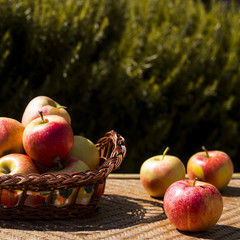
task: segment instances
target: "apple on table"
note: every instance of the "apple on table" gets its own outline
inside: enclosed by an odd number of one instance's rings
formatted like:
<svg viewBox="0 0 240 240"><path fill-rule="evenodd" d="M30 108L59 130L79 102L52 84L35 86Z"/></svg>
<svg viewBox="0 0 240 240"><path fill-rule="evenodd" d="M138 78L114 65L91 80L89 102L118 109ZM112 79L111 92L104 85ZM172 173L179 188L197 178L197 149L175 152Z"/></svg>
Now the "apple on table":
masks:
<svg viewBox="0 0 240 240"><path fill-rule="evenodd" d="M73 147L70 153L70 156L75 157L82 160L83 161L88 165L90 169L94 169L98 167L100 163L100 155L98 150L94 143L89 139L85 137L78 135L74 135L74 142Z"/></svg>
<svg viewBox="0 0 240 240"><path fill-rule="evenodd" d="M71 150L73 146L74 141L74 137L72 128L64 118L60 116L56 115L49 115L44 118L41 112L39 112L40 117L31 121L25 128L23 134L23 145L27 155L31 157L35 161L42 166L48 168L53 167L56 163L56 158L59 158L61 163L65 161L68 157Z"/></svg>
<svg viewBox="0 0 240 240"><path fill-rule="evenodd" d="M14 119L5 117L0 117L0 157L9 153L24 153L24 151L22 139L24 128L24 126L18 121Z"/></svg>
<svg viewBox="0 0 240 240"><path fill-rule="evenodd" d="M52 115L58 115L66 119L66 120L70 125L71 123L71 118L65 107L61 105L54 100L46 96L38 96L34 98L28 103L28 104L25 109L22 118L22 124L25 126L33 120L39 117L39 111L41 111L43 115L43 116Z"/></svg>
<svg viewBox="0 0 240 240"><path fill-rule="evenodd" d="M140 169L140 179L143 186L146 191L153 197L163 197L168 187L174 182L178 180L184 179L186 172L185 167L181 160L178 157L170 155L166 155L170 147L167 147L162 155L157 155L150 158L145 161L142 165Z"/></svg>
<svg viewBox="0 0 240 240"><path fill-rule="evenodd" d="M199 180L213 184L216 187L220 190L221 190L227 186L232 177L234 169L232 161L228 154L222 151L215 150L209 151L203 146L202 148L204 151L195 154L188 160L187 167L187 171L189 178L193 180L197 177Z"/></svg>
<svg viewBox="0 0 240 240"><path fill-rule="evenodd" d="M170 185L166 192L164 196L164 208L166 215L170 221L177 229L182 231L197 232L205 231L209 229L215 225L221 216L223 209L223 200L221 195L219 191L216 187L211 184L197 180L183 179L185 180L180 180Z"/></svg>

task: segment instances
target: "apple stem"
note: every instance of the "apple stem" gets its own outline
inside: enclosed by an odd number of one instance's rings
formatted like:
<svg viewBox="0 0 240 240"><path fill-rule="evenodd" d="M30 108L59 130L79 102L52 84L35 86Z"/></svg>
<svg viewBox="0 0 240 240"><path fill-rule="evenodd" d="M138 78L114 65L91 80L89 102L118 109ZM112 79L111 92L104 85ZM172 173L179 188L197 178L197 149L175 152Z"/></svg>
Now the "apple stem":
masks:
<svg viewBox="0 0 240 240"><path fill-rule="evenodd" d="M59 106L56 108L61 109L61 108L65 109L68 107L65 106Z"/></svg>
<svg viewBox="0 0 240 240"><path fill-rule="evenodd" d="M199 178L197 177L193 180L193 186L195 186L197 180L198 182Z"/></svg>
<svg viewBox="0 0 240 240"><path fill-rule="evenodd" d="M56 169L58 170L62 170L63 168L63 166L60 160L60 157L58 156L54 158L53 162L57 164Z"/></svg>
<svg viewBox="0 0 240 240"><path fill-rule="evenodd" d="M162 160L164 159L165 155L166 155L170 148L168 146L164 151L163 153Z"/></svg>
<svg viewBox="0 0 240 240"><path fill-rule="evenodd" d="M59 160L57 163L57 166L60 171L61 170L63 169L63 166Z"/></svg>
<svg viewBox="0 0 240 240"><path fill-rule="evenodd" d="M207 157L209 158L210 157L208 153L208 151L205 146L202 146L202 148L205 152Z"/></svg>
<svg viewBox="0 0 240 240"><path fill-rule="evenodd" d="M48 122L48 121L44 119L42 111L38 111L40 115L42 122L44 123Z"/></svg>

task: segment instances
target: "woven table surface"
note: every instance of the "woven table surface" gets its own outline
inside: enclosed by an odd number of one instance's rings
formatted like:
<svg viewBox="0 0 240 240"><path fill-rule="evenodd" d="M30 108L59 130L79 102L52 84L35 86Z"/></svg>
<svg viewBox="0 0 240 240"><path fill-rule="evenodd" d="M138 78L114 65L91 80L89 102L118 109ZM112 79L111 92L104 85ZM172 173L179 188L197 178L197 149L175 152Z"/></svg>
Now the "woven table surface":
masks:
<svg viewBox="0 0 240 240"><path fill-rule="evenodd" d="M69 239L157 239L240 239L240 174L234 174L233 178L226 189L221 192L224 200L224 207L222 215L217 224L211 229L205 232L197 233L184 233L177 230L168 220L164 212L162 199L155 199L150 197L145 191L142 186L138 175L125 175L111 174L107 180L105 193L101 200L101 205L97 212L82 219L73 219L44 221L0 220L0 239L18 239L38 240L49 239L47 240Z"/></svg>

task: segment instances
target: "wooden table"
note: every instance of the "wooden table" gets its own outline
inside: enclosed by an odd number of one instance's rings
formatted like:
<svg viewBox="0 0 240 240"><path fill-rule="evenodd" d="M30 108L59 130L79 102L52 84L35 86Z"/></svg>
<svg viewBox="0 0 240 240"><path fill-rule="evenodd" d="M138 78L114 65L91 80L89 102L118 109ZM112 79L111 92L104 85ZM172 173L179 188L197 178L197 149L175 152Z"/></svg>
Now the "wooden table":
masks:
<svg viewBox="0 0 240 240"><path fill-rule="evenodd" d="M223 213L216 226L206 232L198 233L187 233L179 232L168 220L164 212L162 199L156 199L152 198L146 193L141 184L138 174L128 174L124 175L112 174L108 177L104 196L101 198L101 205L97 212L83 219L72 219L49 221L0 220L0 239L33 240L83 239L141 239L222 239L240 239L240 175L235 173L229 185L222 193L224 201L224 208Z"/></svg>

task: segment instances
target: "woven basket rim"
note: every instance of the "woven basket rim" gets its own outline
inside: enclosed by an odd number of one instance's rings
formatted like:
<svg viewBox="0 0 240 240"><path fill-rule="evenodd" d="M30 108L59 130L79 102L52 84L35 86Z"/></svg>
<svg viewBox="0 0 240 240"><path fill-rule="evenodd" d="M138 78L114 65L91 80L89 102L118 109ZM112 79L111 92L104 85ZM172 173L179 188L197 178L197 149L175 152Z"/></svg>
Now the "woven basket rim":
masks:
<svg viewBox="0 0 240 240"><path fill-rule="evenodd" d="M85 171L85 172L80 171L71 173L40 173L22 174L6 175L0 176L0 189L16 189L41 190L45 190L65 188L70 187L91 185L97 182L103 182L111 172L119 168L122 162L126 155L126 151L125 140L120 134L113 130L107 132L104 137L100 138L95 145L100 152L100 157L102 164L98 168Z"/></svg>

